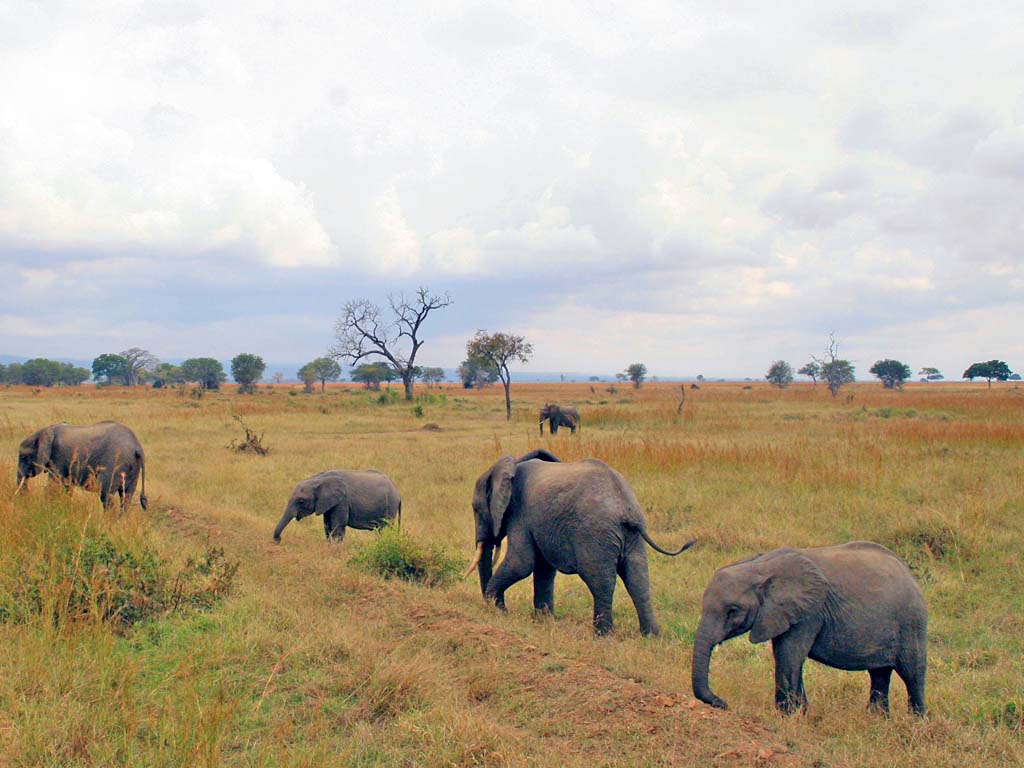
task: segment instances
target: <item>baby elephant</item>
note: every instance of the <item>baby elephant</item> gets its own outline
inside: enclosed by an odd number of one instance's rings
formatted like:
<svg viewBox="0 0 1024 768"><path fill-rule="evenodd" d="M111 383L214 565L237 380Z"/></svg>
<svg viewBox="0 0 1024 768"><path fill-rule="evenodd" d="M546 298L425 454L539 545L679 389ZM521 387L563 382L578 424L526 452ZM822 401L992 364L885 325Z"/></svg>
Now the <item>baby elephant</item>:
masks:
<svg viewBox="0 0 1024 768"><path fill-rule="evenodd" d="M142 445L129 427L114 421L104 421L88 426L82 426L60 423L44 427L22 441L19 448L17 476L18 485L16 493L21 490L29 478L45 472L69 489L74 485L97 491L104 507L109 507L113 502L115 492L119 497L122 511L127 510L141 476L142 483L140 502L143 509L147 509L147 498L145 494L145 458Z"/></svg>
<svg viewBox="0 0 1024 768"><path fill-rule="evenodd" d="M709 661L715 645L749 631L752 644L772 640L775 663L775 699L777 708L787 713L808 707L801 674L805 658L848 671L867 670L871 677L869 707L888 713L890 676L894 669L906 684L911 712L925 714L925 682L927 662L927 610L922 594L906 564L891 551L875 543L859 541L836 546L801 549L782 548L718 569L704 593L702 613L696 633L692 665L692 686L695 697L715 707L726 708L726 703L712 692L708 684Z"/></svg>
<svg viewBox="0 0 1024 768"><path fill-rule="evenodd" d="M313 514L322 516L327 539L340 541L344 538L346 526L361 530L378 529L391 520L401 520L401 498L397 488L387 475L375 470L331 470L319 473L298 483L274 532L274 541L280 541L281 533L292 519L301 519Z"/></svg>

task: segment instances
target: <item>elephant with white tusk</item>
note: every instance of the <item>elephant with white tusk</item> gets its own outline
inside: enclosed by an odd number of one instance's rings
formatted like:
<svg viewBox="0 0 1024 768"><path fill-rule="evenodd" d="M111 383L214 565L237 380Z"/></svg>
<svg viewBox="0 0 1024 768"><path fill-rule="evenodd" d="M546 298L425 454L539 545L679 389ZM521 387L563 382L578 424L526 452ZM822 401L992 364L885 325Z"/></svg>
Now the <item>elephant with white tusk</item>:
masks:
<svg viewBox="0 0 1024 768"><path fill-rule="evenodd" d="M580 426L580 415L578 409L573 406L562 406L552 403L546 404L539 410L539 424L540 434L543 436L544 422L548 421L551 434L557 434L559 426L569 427L573 435Z"/></svg>
<svg viewBox="0 0 1024 768"><path fill-rule="evenodd" d="M556 572L580 575L594 597L594 629L599 636L613 630L612 605L617 577L621 577L636 607L642 635L657 635L659 631L651 600L646 546L673 557L693 545L693 540L675 552L662 549L649 537L640 504L623 476L596 458L564 464L546 450L536 450L520 458L502 457L477 480L473 499L477 548L475 559L466 574L477 568L484 598L504 609L505 590L533 573L535 612L548 614L554 610L554 581ZM499 567L493 569L492 551L507 539L506 555Z"/></svg>

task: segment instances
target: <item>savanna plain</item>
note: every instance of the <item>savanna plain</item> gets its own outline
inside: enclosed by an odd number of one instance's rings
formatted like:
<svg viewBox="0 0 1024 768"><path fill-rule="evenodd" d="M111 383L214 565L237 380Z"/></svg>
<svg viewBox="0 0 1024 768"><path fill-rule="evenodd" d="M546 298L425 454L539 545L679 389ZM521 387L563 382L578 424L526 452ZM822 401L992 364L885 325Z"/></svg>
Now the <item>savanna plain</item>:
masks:
<svg viewBox="0 0 1024 768"><path fill-rule="evenodd" d="M283 384L241 396L230 387L198 397L183 389L0 389L0 766L436 766L773 765L818 766L1024 765L1024 390L1010 384L914 384L899 392L857 383L833 398L825 386L722 383L689 390L678 413L679 384L653 383L642 388L568 383L513 385L513 419L506 422L501 387L472 391L451 386L418 390L414 404L347 384L309 394ZM351 530L342 544L327 543L318 517L292 523L276 545L271 532L296 481L328 468L376 468L390 475L403 493L402 531L436 558L468 565L474 549L471 503L474 482L498 457L544 446L565 461L597 456L626 476L645 510L651 535L667 549L697 537L698 546L674 559L650 551L651 583L662 636L641 639L632 605L621 584L616 591L614 636L593 637L590 595L577 576L558 576L556 617L533 618L530 580L509 590L507 614L484 604L475 577L415 582L384 578L359 564L378 534ZM786 718L774 713L771 646L737 638L719 647L712 658L711 685L732 707L720 712L693 700L689 688L691 646L704 587L717 567L775 547L825 545L858 539L880 541L909 561L931 611L927 719L909 716L902 682L894 677L891 719L867 713L868 675L806 664L809 713ZM20 440L50 422L88 424L105 418L129 424L146 448L149 510L103 511L96 495L77 488L69 497L39 476L15 496L16 455ZM536 413L546 400L578 405L584 425L578 434L538 435ZM242 433L237 416L263 439L267 456L233 449Z"/></svg>

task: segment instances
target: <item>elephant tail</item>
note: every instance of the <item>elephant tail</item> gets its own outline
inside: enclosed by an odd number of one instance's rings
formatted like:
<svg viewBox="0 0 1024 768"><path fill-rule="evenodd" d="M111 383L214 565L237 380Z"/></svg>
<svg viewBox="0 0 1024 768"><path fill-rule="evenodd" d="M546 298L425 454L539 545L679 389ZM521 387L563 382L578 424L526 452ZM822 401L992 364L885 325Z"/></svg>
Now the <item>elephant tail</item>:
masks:
<svg viewBox="0 0 1024 768"><path fill-rule="evenodd" d="M684 545L678 550L673 552L662 548L652 540L647 532L643 527L638 527L639 532L643 538L650 547L658 552L668 556L677 556L695 545L697 541L696 539L690 541Z"/></svg>
<svg viewBox="0 0 1024 768"><path fill-rule="evenodd" d="M399 500L397 512L397 527L400 531L401 527L402 503L403 501Z"/></svg>
<svg viewBox="0 0 1024 768"><path fill-rule="evenodd" d="M136 450L136 457L141 461L141 485L140 504L143 510L148 510L148 500L145 491L145 460L141 451Z"/></svg>

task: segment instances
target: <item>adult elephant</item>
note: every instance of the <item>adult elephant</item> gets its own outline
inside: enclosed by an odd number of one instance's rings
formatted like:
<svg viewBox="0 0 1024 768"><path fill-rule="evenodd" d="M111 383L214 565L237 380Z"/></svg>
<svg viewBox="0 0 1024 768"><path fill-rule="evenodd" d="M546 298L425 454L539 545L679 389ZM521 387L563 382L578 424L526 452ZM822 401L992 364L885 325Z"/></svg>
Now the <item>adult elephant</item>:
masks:
<svg viewBox="0 0 1024 768"><path fill-rule="evenodd" d="M890 677L894 669L906 684L911 711L922 716L925 712L925 682L927 662L927 611L922 594L906 564L892 552L877 543L858 541L836 546L802 549L783 548L726 566L715 573L704 594L702 613L696 633L692 664L692 686L695 697L715 707L726 708L726 703L712 692L708 684L708 668L714 646L749 631L752 644L771 639L775 661L775 700L777 708L788 713L807 707L801 668L807 658L844 670L868 670L871 676L869 707L887 712Z"/></svg>
<svg viewBox="0 0 1024 768"><path fill-rule="evenodd" d="M535 612L553 613L555 572L580 575L594 599L593 624L600 636L613 630L612 605L617 576L622 578L637 611L642 635L656 635L660 633L651 602L646 544L666 555L675 556L692 546L693 540L673 553L661 548L650 539L641 507L626 480L604 462L594 459L563 463L547 451L537 450L517 459L509 455L500 459L477 480L473 498L477 548L476 556L465 575L477 568L483 596L504 610L504 594L509 587L533 573ZM492 574L493 551L507 537L507 555Z"/></svg>
<svg viewBox="0 0 1024 768"><path fill-rule="evenodd" d="M321 472L299 482L295 487L273 534L274 541L280 541L282 530L294 519L298 520L314 514L323 516L325 534L328 540L342 541L347 527L362 530L376 529L395 519L401 521L401 497L397 488L387 475L376 470L331 470Z"/></svg>
<svg viewBox="0 0 1024 768"><path fill-rule="evenodd" d="M558 428L562 426L570 428L573 435L580 426L580 414L574 406L561 406L557 404L546 404L539 410L539 424L540 434L543 435L544 421L548 421L551 434L557 434Z"/></svg>
<svg viewBox="0 0 1024 768"><path fill-rule="evenodd" d="M112 504L115 491L120 498L122 511L127 510L140 477L142 481L141 506L146 510L148 502L145 492L145 458L142 446L130 428L115 421L103 421L90 426L79 426L63 423L53 424L39 430L21 442L19 449L17 477L19 492L29 478L45 472L68 488L74 485L97 491L105 508Z"/></svg>

